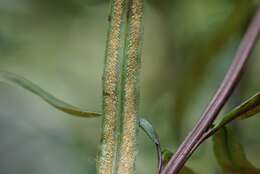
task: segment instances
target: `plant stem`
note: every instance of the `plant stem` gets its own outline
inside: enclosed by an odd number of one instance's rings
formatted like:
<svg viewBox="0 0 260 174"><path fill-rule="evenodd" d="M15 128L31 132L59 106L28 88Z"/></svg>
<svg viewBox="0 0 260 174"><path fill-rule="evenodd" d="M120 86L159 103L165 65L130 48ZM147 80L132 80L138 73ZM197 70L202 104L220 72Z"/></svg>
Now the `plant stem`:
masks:
<svg viewBox="0 0 260 174"><path fill-rule="evenodd" d="M224 79L216 93L206 108L201 117L193 129L185 139L171 159L165 168L162 173L165 174L176 174L180 171L184 164L188 159L191 153L198 142L208 130L216 118L221 109L228 99L232 93L234 89L240 78L240 75L245 64L259 35L260 27L260 8L258 8L256 14L251 23L242 41L234 58L234 60L229 69Z"/></svg>
<svg viewBox="0 0 260 174"><path fill-rule="evenodd" d="M127 30L128 28L126 41L124 62L122 83L123 90L123 94L122 96L123 100L122 117L123 120L122 125L122 131L119 156L119 161L117 174L133 174L135 171L135 162L137 149L136 148L136 140L138 123L137 116L139 115L138 111L139 99L139 74L141 62L140 60L141 56L142 38L142 29L143 7L143 0L129 0L128 8Z"/></svg>
<svg viewBox="0 0 260 174"><path fill-rule="evenodd" d="M99 174L133 174L135 170L134 166L136 157L136 139L138 123L137 119L139 100L139 87L138 83L139 79L141 49L142 33L143 0L112 0L111 9L110 27L109 28L104 72L103 77L103 125L101 147L101 151L99 157L99 161L98 170Z"/></svg>
<svg viewBox="0 0 260 174"><path fill-rule="evenodd" d="M117 132L118 118L120 114L118 111L120 96L119 89L120 75L119 71L120 65L120 59L123 57L121 44L124 39L123 25L124 21L125 5L125 0L112 0L111 4L111 8L108 33L107 45L105 59L105 66L103 76L103 116L101 144L101 151L99 155L98 164L98 174L111 174L115 173L116 169L117 151L119 143L118 133Z"/></svg>

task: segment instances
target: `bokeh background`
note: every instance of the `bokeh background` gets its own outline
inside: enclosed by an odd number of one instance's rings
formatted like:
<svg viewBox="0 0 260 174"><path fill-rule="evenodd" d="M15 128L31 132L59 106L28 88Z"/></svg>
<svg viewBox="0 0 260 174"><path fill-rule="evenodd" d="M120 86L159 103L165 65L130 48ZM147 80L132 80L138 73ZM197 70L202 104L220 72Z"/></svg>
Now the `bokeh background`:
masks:
<svg viewBox="0 0 260 174"><path fill-rule="evenodd" d="M151 121L159 133L163 147L174 151L198 118L207 103L220 83L231 62L236 49L256 6L259 1L249 0L202 0L198 1L178 0L146 0L145 5L144 30L144 43L142 61L141 84L141 101L140 114ZM75 105L94 111L101 111L102 99L102 86L101 78L104 65L104 54L108 22L109 0L0 0L0 70L5 70L19 74L34 82L57 97ZM87 119L75 118L54 109L37 97L26 91L0 83L0 174L96 174L95 163L100 141L101 123L101 118ZM251 56L244 73L243 77L222 113L231 108L260 90L260 42L258 42ZM233 127L246 150L248 157L256 166L260 167L260 118L256 116L245 121L235 123ZM198 173L205 174L222 173L213 155L210 139L192 156L187 165L192 168ZM139 151L137 162L137 174L155 173L156 157L154 146L140 130L138 138Z"/></svg>

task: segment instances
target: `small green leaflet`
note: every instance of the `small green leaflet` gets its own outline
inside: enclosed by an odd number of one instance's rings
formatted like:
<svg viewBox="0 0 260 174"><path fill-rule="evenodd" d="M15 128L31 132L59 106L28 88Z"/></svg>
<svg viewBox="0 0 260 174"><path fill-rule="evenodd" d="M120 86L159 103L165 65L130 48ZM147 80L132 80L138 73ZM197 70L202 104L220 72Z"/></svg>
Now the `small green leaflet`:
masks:
<svg viewBox="0 0 260 174"><path fill-rule="evenodd" d="M71 105L58 99L49 93L45 91L41 88L32 82L18 75L12 73L1 71L0 72L0 80L9 84L13 84L21 87L33 93L38 96L57 109L64 112L75 116L91 118L92 117L102 116L101 115L100 113L86 111L77 107Z"/></svg>
<svg viewBox="0 0 260 174"><path fill-rule="evenodd" d="M247 100L243 103L232 110L231 112L226 115L220 124L220 125L224 125L228 123L233 120L238 119L245 119L250 117L260 112L260 92L254 95L254 96Z"/></svg>
<svg viewBox="0 0 260 174"><path fill-rule="evenodd" d="M157 168L157 173L161 173L162 165L162 155L160 143L159 137L157 133L150 122L147 120L141 117L139 117L139 127L142 128L142 129L154 144L155 144L156 148L158 161Z"/></svg>
<svg viewBox="0 0 260 174"><path fill-rule="evenodd" d="M242 120L251 117L260 112L260 92L250 98L240 105L234 108L232 111L225 115L221 122L214 128L213 127L207 136L208 138L211 134L212 135L231 122L235 120Z"/></svg>
<svg viewBox="0 0 260 174"><path fill-rule="evenodd" d="M236 137L233 134L231 130L225 127L224 127L218 131L213 137L213 144L215 156L218 162L218 163L222 169L224 171L231 174L260 174L260 170L254 167L247 159L243 148Z"/></svg>
<svg viewBox="0 0 260 174"><path fill-rule="evenodd" d="M172 152L167 149L164 149L162 152L162 156L163 164L162 162L163 166L167 166L166 165L169 161L171 158L173 154ZM185 166L181 169L180 174L195 174L195 172L193 171L188 167Z"/></svg>
<svg viewBox="0 0 260 174"><path fill-rule="evenodd" d="M164 149L162 150L162 154L163 166L164 166L169 162L173 154L170 150L166 149Z"/></svg>
<svg viewBox="0 0 260 174"><path fill-rule="evenodd" d="M181 169L180 174L195 174L194 171L193 171L188 167L185 166Z"/></svg>
<svg viewBox="0 0 260 174"><path fill-rule="evenodd" d="M155 144L159 145L160 143L158 136L158 135L150 122L145 119L141 117L139 119L139 125L147 135Z"/></svg>

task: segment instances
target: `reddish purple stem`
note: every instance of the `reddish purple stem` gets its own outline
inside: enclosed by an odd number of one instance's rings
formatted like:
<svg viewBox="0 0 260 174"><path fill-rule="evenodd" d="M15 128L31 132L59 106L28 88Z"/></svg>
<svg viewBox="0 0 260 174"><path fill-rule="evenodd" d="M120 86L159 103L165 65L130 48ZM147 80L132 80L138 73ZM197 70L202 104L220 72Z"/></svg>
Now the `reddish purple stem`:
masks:
<svg viewBox="0 0 260 174"><path fill-rule="evenodd" d="M240 75L245 64L252 50L259 35L260 29L260 8L258 8L256 13L243 38L234 58L234 60L229 69L224 79L216 93L206 108L201 117L193 129L185 139L171 159L164 169L162 173L165 174L176 174L180 171L184 164L188 159L195 146L212 124L220 111L232 93L234 89L240 78Z"/></svg>

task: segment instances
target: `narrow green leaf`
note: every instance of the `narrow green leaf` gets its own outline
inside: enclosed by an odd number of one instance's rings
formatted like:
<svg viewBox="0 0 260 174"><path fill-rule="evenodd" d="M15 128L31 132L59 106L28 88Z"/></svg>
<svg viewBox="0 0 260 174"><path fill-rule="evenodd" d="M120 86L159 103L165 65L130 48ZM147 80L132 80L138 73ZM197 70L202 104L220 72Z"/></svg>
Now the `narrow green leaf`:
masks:
<svg viewBox="0 0 260 174"><path fill-rule="evenodd" d="M225 120L241 119L245 119L254 115L259 112L260 112L260 92L256 94L234 109L225 117Z"/></svg>
<svg viewBox="0 0 260 174"><path fill-rule="evenodd" d="M171 158L173 154L172 152L167 149L163 149L162 154L163 166L167 166L166 165L169 161ZM195 172L193 170L186 166L185 166L181 169L180 174L195 174Z"/></svg>
<svg viewBox="0 0 260 174"><path fill-rule="evenodd" d="M217 127L213 128L210 135L214 134L216 132L223 127L229 123L235 120L241 119L245 119L255 115L256 114L260 112L260 92L250 98L240 105L235 108L230 112L224 116L223 120L219 123Z"/></svg>
<svg viewBox="0 0 260 174"><path fill-rule="evenodd" d="M242 120L250 117L260 112L260 92L250 98L240 105L234 108L234 109L224 116L222 120L217 126L213 125L210 128L208 132L204 135L203 140L198 144L200 144L206 139L213 135L224 127L230 123L235 120Z"/></svg>
<svg viewBox="0 0 260 174"><path fill-rule="evenodd" d="M0 80L9 84L13 84L21 87L29 91L38 96L57 109L64 112L75 116L82 117L89 117L87 118L101 116L101 114L99 113L86 111L83 109L78 108L58 99L49 93L45 91L41 88L32 82L18 75L12 73L1 71L0 72Z"/></svg>
<svg viewBox="0 0 260 174"><path fill-rule="evenodd" d="M223 171L233 174L260 174L260 170L254 167L247 159L244 150L242 146L237 139L233 134L231 130L225 127L224 127L218 131L213 137L213 144L215 156L219 164Z"/></svg>

